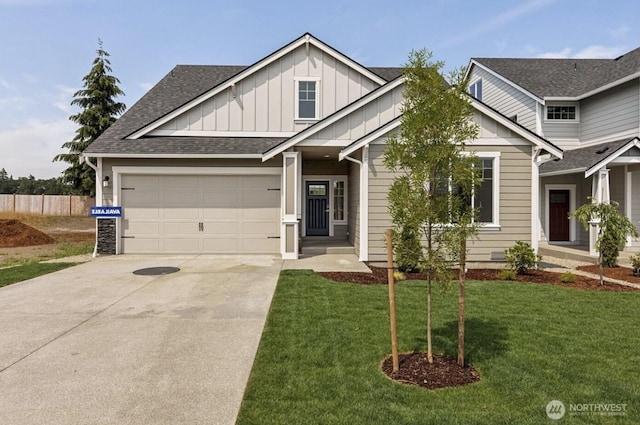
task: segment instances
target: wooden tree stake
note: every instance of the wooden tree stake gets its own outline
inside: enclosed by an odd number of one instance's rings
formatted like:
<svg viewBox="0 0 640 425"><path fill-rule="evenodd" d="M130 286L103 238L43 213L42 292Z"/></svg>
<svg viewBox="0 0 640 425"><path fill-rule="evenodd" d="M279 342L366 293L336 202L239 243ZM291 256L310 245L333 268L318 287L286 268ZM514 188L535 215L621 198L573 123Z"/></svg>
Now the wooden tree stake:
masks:
<svg viewBox="0 0 640 425"><path fill-rule="evenodd" d="M399 370L399 365L397 339L396 314L395 300L394 277L393 257L392 236L392 229L386 229L387 253L388 282L390 313L391 342L392 348L392 355L393 373Z"/></svg>

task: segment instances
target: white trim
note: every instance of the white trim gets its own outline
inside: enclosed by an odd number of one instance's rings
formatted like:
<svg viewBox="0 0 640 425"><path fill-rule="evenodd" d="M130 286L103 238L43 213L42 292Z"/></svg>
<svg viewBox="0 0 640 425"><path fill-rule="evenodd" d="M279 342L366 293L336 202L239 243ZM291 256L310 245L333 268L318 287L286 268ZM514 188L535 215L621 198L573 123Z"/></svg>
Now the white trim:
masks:
<svg viewBox="0 0 640 425"><path fill-rule="evenodd" d="M360 171L361 171L360 180L360 237L359 246L360 250L359 261L369 261L369 207L369 194L368 190L369 182L369 145L362 146L362 157Z"/></svg>
<svg viewBox="0 0 640 425"><path fill-rule="evenodd" d="M348 145L340 152L338 158L340 162L347 156L364 146L367 145L375 140L392 131L401 125L401 116L398 116L391 121Z"/></svg>
<svg viewBox="0 0 640 425"><path fill-rule="evenodd" d="M576 208L577 184L545 184L545 233L546 239L549 243L564 242L562 241L551 241L549 237L550 222L549 221L549 209L550 205L549 198L549 194L551 190L568 190L570 193L569 212L574 212ZM577 226L575 217L571 217L569 225L569 242L573 244L576 240L576 226Z"/></svg>
<svg viewBox="0 0 640 425"><path fill-rule="evenodd" d="M570 170L556 171L543 173L539 173L541 177L549 177L553 176L570 174L583 172L587 169L584 167L579 167L581 168L568 169Z"/></svg>
<svg viewBox="0 0 640 425"><path fill-rule="evenodd" d="M349 139L318 139L312 138L314 139L309 139L299 142L296 146L305 147L343 147L347 146L353 142Z"/></svg>
<svg viewBox="0 0 640 425"><path fill-rule="evenodd" d="M96 205L103 205L103 165L102 158L96 158L97 165L96 163L97 167L95 171L96 175L96 180L95 178L96 186Z"/></svg>
<svg viewBox="0 0 640 425"><path fill-rule="evenodd" d="M257 175L280 175L283 170L279 167L182 167L160 166L112 166L114 177L118 174L148 174L153 175L157 174L166 175Z"/></svg>
<svg viewBox="0 0 640 425"><path fill-rule="evenodd" d="M580 108L578 103L571 104L567 101L568 102L552 102L545 104L544 108L543 121L546 124L580 124ZM548 119L548 107L571 107L575 108L575 119Z"/></svg>
<svg viewBox="0 0 640 425"><path fill-rule="evenodd" d="M299 173L298 167L300 168L299 152L284 152L283 157L282 186L281 191L283 199L283 203L282 218L283 222L291 223L296 221L297 223L300 212L298 209L299 204L298 200L300 191L299 182L297 177ZM294 179L293 193L294 199L294 210L293 214L286 214L286 207L287 200L286 195L286 181L287 177L286 170L288 157L294 160L293 180Z"/></svg>
<svg viewBox="0 0 640 425"><path fill-rule="evenodd" d="M601 161L592 166L585 171L585 178L590 176L595 173L600 169L606 166L611 163L634 146L640 148L640 138L635 137L623 146L619 148L613 153L605 158ZM625 163L625 161L621 161L620 163Z"/></svg>
<svg viewBox="0 0 640 425"><path fill-rule="evenodd" d="M378 85L384 85L386 81L366 68L317 39L307 32L301 37L276 51L254 64L248 67L214 88L190 101L166 115L131 134L128 138L136 139L159 127L192 108L197 105L220 93L254 73L274 62L287 54L308 43L312 44L319 49L340 62L364 75Z"/></svg>
<svg viewBox="0 0 640 425"><path fill-rule="evenodd" d="M337 112L309 127L282 143L274 147L263 154L263 161L266 161L294 146L345 117L369 103L389 92L404 83L404 77L400 77L373 91L353 102Z"/></svg>
<svg viewBox="0 0 640 425"><path fill-rule="evenodd" d="M471 104L478 110L527 140L528 140L537 146L541 147L553 155L561 159L563 156L563 151L559 148L547 140L536 134L526 130L519 125L503 115L486 106L486 105L471 97L470 99Z"/></svg>
<svg viewBox="0 0 640 425"><path fill-rule="evenodd" d="M531 177L531 245L535 253L538 253L540 234L539 224L540 198L540 190L539 166L538 157L540 152L539 148L532 146Z"/></svg>
<svg viewBox="0 0 640 425"><path fill-rule="evenodd" d="M348 175L302 175L302 193L303 207L301 223L302 227L302 236L306 238L306 224L307 214L306 205L307 207L306 198L307 194L306 185L308 181L328 182L329 200L329 236L331 237L335 235L335 231L334 226L341 226L348 225L348 190L349 184L348 179ZM334 220L333 216L335 203L334 197L333 186L335 181L344 181L344 207L343 205L344 216L344 220Z"/></svg>
<svg viewBox="0 0 640 425"><path fill-rule="evenodd" d="M149 154L105 153L87 153L85 157L92 158L90 157L101 158L153 158L164 159L162 158L171 159L258 159L262 158L262 154L155 154L153 153Z"/></svg>
<svg viewBox="0 0 640 425"><path fill-rule="evenodd" d="M632 214L633 210L632 205L633 198L632 183L632 173L628 169L628 165L624 165L625 187L625 192L624 196L625 208L625 216L632 222ZM631 236L627 236L626 241L626 246L633 246L633 239Z"/></svg>
<svg viewBox="0 0 640 425"><path fill-rule="evenodd" d="M535 101L539 103L544 104L544 100L536 96L515 83L507 79L493 70L478 62L471 58L470 65L468 66L468 70L467 77L471 70L474 65L485 71L515 89L529 97Z"/></svg>
<svg viewBox="0 0 640 425"><path fill-rule="evenodd" d="M500 162L501 152L497 151L491 152L472 152L478 159L493 159L492 194L493 199L492 200L492 222L488 223L483 222L479 222L483 228L500 228L500 173L501 175ZM475 194L472 197L475 208Z"/></svg>
<svg viewBox="0 0 640 425"><path fill-rule="evenodd" d="M321 107L321 77L294 77L294 86L295 110L294 121L297 122L311 122L311 123L319 121L322 119L320 115ZM301 118L299 115L299 100L300 89L299 84L302 82L316 82L315 91L315 100L314 107L315 105L314 117L310 118Z"/></svg>
<svg viewBox="0 0 640 425"><path fill-rule="evenodd" d="M527 146L532 144L528 141L524 140L521 138L505 139L507 138L484 138L480 137L480 138L472 140L465 142L465 146Z"/></svg>
<svg viewBox="0 0 640 425"><path fill-rule="evenodd" d="M147 135L152 136L175 137L214 137L233 138L262 137L275 137L273 138L283 137L288 138L298 133L296 132L285 131L275 132L271 132L265 131L261 132L255 131L232 131L210 130L173 130L157 129L152 131Z"/></svg>

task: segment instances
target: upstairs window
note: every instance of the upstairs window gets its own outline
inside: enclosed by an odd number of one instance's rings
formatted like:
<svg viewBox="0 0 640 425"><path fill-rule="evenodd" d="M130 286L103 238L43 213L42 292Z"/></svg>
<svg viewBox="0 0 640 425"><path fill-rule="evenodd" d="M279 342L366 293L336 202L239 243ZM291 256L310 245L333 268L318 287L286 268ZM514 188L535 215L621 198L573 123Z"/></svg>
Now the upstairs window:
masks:
<svg viewBox="0 0 640 425"><path fill-rule="evenodd" d="M297 111L296 119L307 120L314 120L318 119L318 97L317 95L319 82L314 80L313 81L307 80L297 81Z"/></svg>
<svg viewBox="0 0 640 425"><path fill-rule="evenodd" d="M480 79L473 84L469 86L469 92L472 96L481 101L482 101L482 79Z"/></svg>
<svg viewBox="0 0 640 425"><path fill-rule="evenodd" d="M577 121L577 110L576 106L562 105L548 105L547 108L546 119L550 121Z"/></svg>

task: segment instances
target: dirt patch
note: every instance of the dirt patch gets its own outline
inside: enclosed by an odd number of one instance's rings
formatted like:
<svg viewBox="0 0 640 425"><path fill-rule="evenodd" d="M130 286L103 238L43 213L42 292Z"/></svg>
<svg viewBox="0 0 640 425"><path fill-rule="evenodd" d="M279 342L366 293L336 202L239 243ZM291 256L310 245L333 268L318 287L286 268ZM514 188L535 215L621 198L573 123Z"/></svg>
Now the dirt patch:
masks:
<svg viewBox="0 0 640 425"><path fill-rule="evenodd" d="M516 281L543 284L549 284L585 290L608 291L618 292L639 291L638 289L607 282L601 286L599 280L577 275L575 275L575 282L571 283L563 283L560 279L562 274L558 273L541 270L534 270L525 275L516 275ZM382 285L387 284L387 269L368 265L373 273L341 272L321 272L320 275L329 279L340 282L347 282L368 285ZM466 277L467 280L493 281L500 280L497 275L501 270L493 269L472 269L467 272ZM415 273L405 273L406 280L426 280L427 276L423 274ZM458 278L455 274L453 278Z"/></svg>
<svg viewBox="0 0 640 425"><path fill-rule="evenodd" d="M603 275L606 277L624 281L634 283L640 284L640 277L634 276L631 268L619 266L620 267L609 268L605 266ZM600 271L598 265L586 265L577 267L577 269L599 275Z"/></svg>
<svg viewBox="0 0 640 425"><path fill-rule="evenodd" d="M385 359L381 366L384 373L392 380L406 384L419 386L424 388L433 389L462 386L476 382L480 380L480 375L473 367L469 366L463 368L459 366L455 360L445 356L437 355L433 355L433 364L428 362L426 353L410 353L399 355L399 366L398 371L393 372L391 356Z"/></svg>
<svg viewBox="0 0 640 425"><path fill-rule="evenodd" d="M0 220L0 247L5 248L30 246L51 244L54 243L54 239L48 235L40 231L17 220L9 219L7 220Z"/></svg>

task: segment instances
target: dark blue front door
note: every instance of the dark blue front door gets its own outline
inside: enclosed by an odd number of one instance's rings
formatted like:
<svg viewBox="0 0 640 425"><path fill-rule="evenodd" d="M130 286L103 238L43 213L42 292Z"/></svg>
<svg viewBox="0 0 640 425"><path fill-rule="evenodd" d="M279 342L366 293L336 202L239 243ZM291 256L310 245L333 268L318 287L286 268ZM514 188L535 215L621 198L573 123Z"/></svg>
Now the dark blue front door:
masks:
<svg viewBox="0 0 640 425"><path fill-rule="evenodd" d="M306 181L306 235L311 236L329 236L329 181Z"/></svg>

